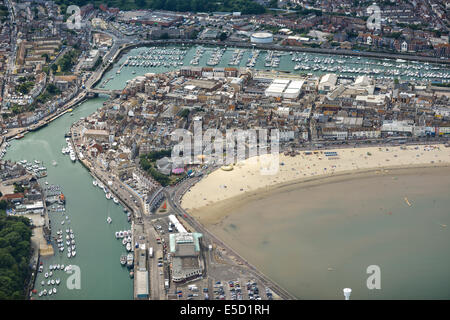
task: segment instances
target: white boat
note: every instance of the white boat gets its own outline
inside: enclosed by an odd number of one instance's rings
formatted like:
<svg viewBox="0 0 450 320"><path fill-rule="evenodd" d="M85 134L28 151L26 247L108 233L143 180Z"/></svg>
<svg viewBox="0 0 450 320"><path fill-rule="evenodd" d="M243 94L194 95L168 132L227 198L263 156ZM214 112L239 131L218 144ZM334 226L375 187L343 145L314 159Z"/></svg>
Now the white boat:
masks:
<svg viewBox="0 0 450 320"><path fill-rule="evenodd" d="M106 193L106 197L108 200L111 199L112 195L111 197L111 193Z"/></svg>
<svg viewBox="0 0 450 320"><path fill-rule="evenodd" d="M55 288L53 288L53 294L56 294L57 293L57 289Z"/></svg>
<svg viewBox="0 0 450 320"><path fill-rule="evenodd" d="M124 236L124 235L123 231L120 231L119 234L119 238L123 238Z"/></svg>
<svg viewBox="0 0 450 320"><path fill-rule="evenodd" d="M119 203L118 199L114 197L113 200L113 201L115 204L119 204Z"/></svg>
<svg viewBox="0 0 450 320"><path fill-rule="evenodd" d="M55 280L53 278L51 281L52 286L53 285L55 284Z"/></svg>
<svg viewBox="0 0 450 320"><path fill-rule="evenodd" d="M48 278L48 273L45 273L44 277L45 275L45 278Z"/></svg>
<svg viewBox="0 0 450 320"><path fill-rule="evenodd" d="M71 256L71 252L68 252L67 255L68 258L72 257Z"/></svg>
<svg viewBox="0 0 450 320"><path fill-rule="evenodd" d="M131 243L127 243L126 246L127 251L131 251Z"/></svg>
<svg viewBox="0 0 450 320"><path fill-rule="evenodd" d="M125 237L122 241L122 244L125 245L127 244L127 241Z"/></svg>
<svg viewBox="0 0 450 320"><path fill-rule="evenodd" d="M106 222L110 224L112 221L111 217L108 216L106 221L108 221Z"/></svg>
<svg viewBox="0 0 450 320"><path fill-rule="evenodd" d="M60 270L64 270L65 266L64 268L64 264L61 264L60 269Z"/></svg>
<svg viewBox="0 0 450 320"><path fill-rule="evenodd" d="M56 279L55 283L57 284L55 285L59 285L60 283L60 279Z"/></svg>
<svg viewBox="0 0 450 320"><path fill-rule="evenodd" d="M76 161L76 157L74 152L72 152L71 151L70 156L71 161L75 162Z"/></svg>
<svg viewBox="0 0 450 320"><path fill-rule="evenodd" d="M76 251L72 251L72 257L75 257L76 253Z"/></svg>
<svg viewBox="0 0 450 320"><path fill-rule="evenodd" d="M52 295L52 290L49 290L48 293L48 295Z"/></svg>
<svg viewBox="0 0 450 320"><path fill-rule="evenodd" d="M95 186L99 185L98 184L96 180L93 180L93 185Z"/></svg>
<svg viewBox="0 0 450 320"><path fill-rule="evenodd" d="M116 239L120 238L119 237L119 232L116 232L115 235Z"/></svg>
<svg viewBox="0 0 450 320"><path fill-rule="evenodd" d="M51 270L49 273L49 277L50 277L54 274L53 273Z"/></svg>

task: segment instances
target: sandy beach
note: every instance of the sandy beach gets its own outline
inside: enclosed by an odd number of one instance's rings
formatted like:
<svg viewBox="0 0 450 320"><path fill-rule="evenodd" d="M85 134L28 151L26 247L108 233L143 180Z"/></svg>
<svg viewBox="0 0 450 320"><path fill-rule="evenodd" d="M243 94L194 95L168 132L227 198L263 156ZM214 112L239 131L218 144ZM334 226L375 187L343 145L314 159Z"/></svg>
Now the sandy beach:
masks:
<svg viewBox="0 0 450 320"><path fill-rule="evenodd" d="M260 196L266 191L271 190L295 183L309 182L326 178L348 176L369 172L386 174L391 169L418 167L450 166L450 149L442 144L431 145L382 147L351 148L309 152L301 151L299 155L293 157L280 154L279 159L279 171L273 175L262 175L260 171L261 167L259 160L249 159L236 164L231 172L218 169L211 173L187 191L182 200L182 207L205 224L217 223L221 217L216 210L208 214L207 208L214 204L215 210L222 205L229 209L233 205L233 201L224 201L233 198L243 198L247 196ZM336 152L331 156L327 156L324 152Z"/></svg>

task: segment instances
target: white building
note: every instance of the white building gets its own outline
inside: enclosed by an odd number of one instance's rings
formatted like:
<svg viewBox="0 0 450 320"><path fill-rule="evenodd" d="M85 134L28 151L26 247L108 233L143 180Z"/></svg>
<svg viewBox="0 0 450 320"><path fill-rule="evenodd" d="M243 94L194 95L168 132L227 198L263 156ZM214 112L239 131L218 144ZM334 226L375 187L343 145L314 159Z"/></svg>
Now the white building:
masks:
<svg viewBox="0 0 450 320"><path fill-rule="evenodd" d="M99 50L95 49L93 50L91 50L88 55L83 62L82 67L84 69L92 69L95 65L100 56L100 54Z"/></svg>
<svg viewBox="0 0 450 320"><path fill-rule="evenodd" d="M318 87L319 92L327 92L332 90L336 87L337 79L337 75L335 74L327 74L323 76L320 81Z"/></svg>
<svg viewBox="0 0 450 320"><path fill-rule="evenodd" d="M304 80L297 80L295 81L291 81L287 87L284 91L282 96L284 97L282 98L292 99L296 99L300 95L302 87L304 83Z"/></svg>
<svg viewBox="0 0 450 320"><path fill-rule="evenodd" d="M273 34L269 32L256 32L251 35L251 42L254 43L272 43L273 41Z"/></svg>

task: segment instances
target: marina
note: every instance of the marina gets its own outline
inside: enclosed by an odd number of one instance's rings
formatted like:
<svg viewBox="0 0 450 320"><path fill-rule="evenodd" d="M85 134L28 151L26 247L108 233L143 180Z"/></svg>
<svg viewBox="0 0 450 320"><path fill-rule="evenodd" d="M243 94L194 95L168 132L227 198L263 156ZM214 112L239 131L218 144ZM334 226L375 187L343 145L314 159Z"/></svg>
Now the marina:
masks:
<svg viewBox="0 0 450 320"><path fill-rule="evenodd" d="M252 68L256 70L272 70L279 73L289 72L293 74L314 75L322 75L328 73L336 73L343 77L354 78L361 75L366 75L382 79L403 79L420 80L445 83L450 82L450 70L447 66L436 61L436 63L409 61L398 59L380 59L355 56L317 54L317 53L234 48L230 47L213 47L196 45L198 46L191 46L142 47L133 49L122 56L112 69L105 74L99 84L99 88L110 89L122 89L126 81L136 76L151 72L160 73L178 69L182 66L217 67L223 67Z"/></svg>

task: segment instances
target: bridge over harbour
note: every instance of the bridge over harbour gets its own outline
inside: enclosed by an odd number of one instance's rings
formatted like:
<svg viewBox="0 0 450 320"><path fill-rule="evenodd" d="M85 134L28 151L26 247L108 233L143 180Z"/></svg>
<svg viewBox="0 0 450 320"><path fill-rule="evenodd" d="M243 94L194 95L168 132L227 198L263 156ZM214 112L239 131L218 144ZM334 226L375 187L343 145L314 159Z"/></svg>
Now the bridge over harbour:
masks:
<svg viewBox="0 0 450 320"><path fill-rule="evenodd" d="M97 88L89 88L91 89L87 89L87 93L92 95L93 94L98 94L115 95L119 95L121 94L123 90L102 89Z"/></svg>

